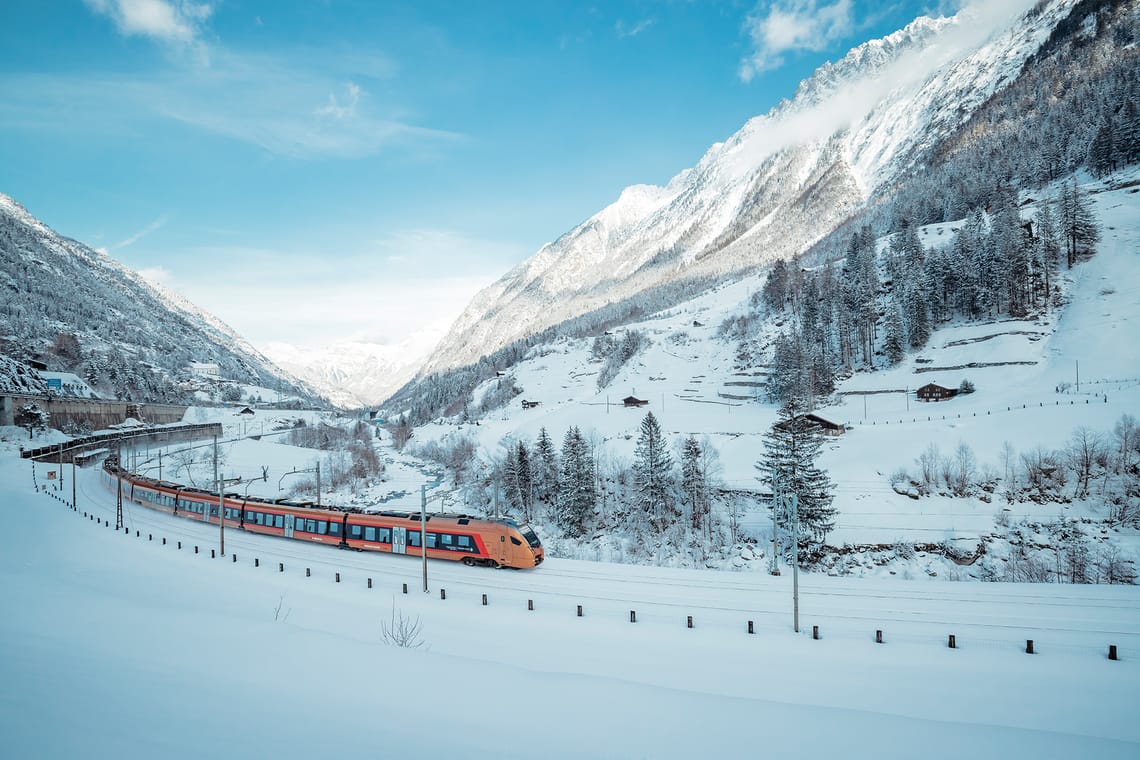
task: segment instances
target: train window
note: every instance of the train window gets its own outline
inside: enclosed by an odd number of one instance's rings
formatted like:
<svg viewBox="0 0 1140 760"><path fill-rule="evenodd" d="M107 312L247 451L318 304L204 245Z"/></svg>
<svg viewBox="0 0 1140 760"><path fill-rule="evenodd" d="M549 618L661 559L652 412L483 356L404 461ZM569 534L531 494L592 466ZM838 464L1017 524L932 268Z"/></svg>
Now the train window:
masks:
<svg viewBox="0 0 1140 760"><path fill-rule="evenodd" d="M381 543L391 543L391 534L389 528L378 528L378 541Z"/></svg>
<svg viewBox="0 0 1140 760"><path fill-rule="evenodd" d="M467 548L471 547L471 542L470 537L461 535L457 537L458 546L462 548Z"/></svg>
<svg viewBox="0 0 1140 760"><path fill-rule="evenodd" d="M316 528L316 532L320 535L326 535L328 532L328 521L317 521Z"/></svg>
<svg viewBox="0 0 1140 760"><path fill-rule="evenodd" d="M419 532L413 532L409 531L407 535L407 545L415 547L419 547L422 543L420 541L421 537Z"/></svg>
<svg viewBox="0 0 1140 760"><path fill-rule="evenodd" d="M521 541L512 536L510 540L513 545L519 546L523 543Z"/></svg>
<svg viewBox="0 0 1140 760"><path fill-rule="evenodd" d="M253 521L254 517L254 514L252 510L246 510L245 515L245 521Z"/></svg>
<svg viewBox="0 0 1140 760"><path fill-rule="evenodd" d="M339 536L340 532L341 524L338 522L329 522L328 527L328 531L329 535L335 536Z"/></svg>
<svg viewBox="0 0 1140 760"><path fill-rule="evenodd" d="M365 541L376 541L376 528L373 526L366 526L364 530L365 532Z"/></svg>
<svg viewBox="0 0 1140 760"><path fill-rule="evenodd" d="M437 548L437 534L428 532L426 535L428 548Z"/></svg>
<svg viewBox="0 0 1140 760"><path fill-rule="evenodd" d="M305 521L306 525L305 530L310 533L316 533L316 519L307 519Z"/></svg>
<svg viewBox="0 0 1140 760"><path fill-rule="evenodd" d="M257 525L262 526L265 524L265 517L266 517L264 513L256 512L254 514L254 518Z"/></svg>
<svg viewBox="0 0 1140 760"><path fill-rule="evenodd" d="M454 537L450 534L440 534L440 540L441 544L449 548L453 543L453 539Z"/></svg>
<svg viewBox="0 0 1140 760"><path fill-rule="evenodd" d="M279 528L284 528L284 516L279 514L274 516L274 527Z"/></svg>
<svg viewBox="0 0 1140 760"><path fill-rule="evenodd" d="M349 524L349 537L355 539L361 538L362 532L362 526L354 524Z"/></svg>

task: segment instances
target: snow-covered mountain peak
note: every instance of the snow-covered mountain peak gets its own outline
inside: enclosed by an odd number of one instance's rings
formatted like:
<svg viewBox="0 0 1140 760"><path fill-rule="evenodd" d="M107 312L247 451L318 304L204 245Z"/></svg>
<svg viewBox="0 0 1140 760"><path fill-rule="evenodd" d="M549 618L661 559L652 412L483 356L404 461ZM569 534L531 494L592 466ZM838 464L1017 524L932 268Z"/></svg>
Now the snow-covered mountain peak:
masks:
<svg viewBox="0 0 1140 760"><path fill-rule="evenodd" d="M728 277L804 251L856 211L875 190L907 175L926 152L956 130L1000 87L1009 82L1078 0L1044 0L1028 12L1030 0L1012 0L995 8L972 4L952 18L921 17L895 33L858 46L837 62L825 64L800 85L794 98L747 122L735 135L710 147L694 167L679 172L664 188L642 185L627 188L612 204L545 247L475 297L424 368L423 373L468 364L516 340L576 317L683 279Z"/></svg>

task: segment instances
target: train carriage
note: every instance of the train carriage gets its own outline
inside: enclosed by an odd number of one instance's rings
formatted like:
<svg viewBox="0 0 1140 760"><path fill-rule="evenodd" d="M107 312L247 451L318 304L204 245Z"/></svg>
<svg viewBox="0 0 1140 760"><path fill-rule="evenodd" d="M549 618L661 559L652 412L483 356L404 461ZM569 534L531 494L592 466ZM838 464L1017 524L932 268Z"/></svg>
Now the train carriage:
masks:
<svg viewBox="0 0 1140 760"><path fill-rule="evenodd" d="M508 519L493 519L461 514L429 513L422 518L427 531L421 529L421 513L387 511L374 513L314 507L313 503L286 499L272 501L225 492L221 499L226 526L249 532L295 540L303 540L362 551L373 551L419 556L495 567L534 568L544 560L544 550L538 537L530 527ZM219 494L166 481L158 481L121 470L109 458L104 467L113 488L121 480L125 497L138 504L177 516L216 525L218 521ZM421 546L422 537L426 539L426 548Z"/></svg>

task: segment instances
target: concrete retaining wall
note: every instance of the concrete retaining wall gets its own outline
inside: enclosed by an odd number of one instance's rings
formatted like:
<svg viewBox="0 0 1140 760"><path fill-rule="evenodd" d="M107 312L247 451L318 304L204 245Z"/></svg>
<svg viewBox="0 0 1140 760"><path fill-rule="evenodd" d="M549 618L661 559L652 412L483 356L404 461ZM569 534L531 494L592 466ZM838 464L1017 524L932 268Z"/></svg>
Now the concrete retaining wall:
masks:
<svg viewBox="0 0 1140 760"><path fill-rule="evenodd" d="M35 403L50 414L50 427L58 429L71 425L81 427L85 425L92 430L100 430L122 422L130 416L152 424L168 424L182 421L187 409L186 405L175 405L67 398L29 395L0 396L0 425L14 425L15 411L27 403Z"/></svg>

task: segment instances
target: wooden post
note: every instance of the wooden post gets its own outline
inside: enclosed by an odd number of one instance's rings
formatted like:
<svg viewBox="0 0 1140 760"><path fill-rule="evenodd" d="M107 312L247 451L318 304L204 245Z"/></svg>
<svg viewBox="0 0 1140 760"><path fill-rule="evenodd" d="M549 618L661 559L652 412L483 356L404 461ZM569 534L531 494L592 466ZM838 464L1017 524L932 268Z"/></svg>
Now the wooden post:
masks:
<svg viewBox="0 0 1140 760"><path fill-rule="evenodd" d="M691 615L687 616L687 628L692 629L693 627L693 618Z"/></svg>
<svg viewBox="0 0 1140 760"><path fill-rule="evenodd" d="M528 599L528 611L533 611L534 608L533 604L533 600Z"/></svg>
<svg viewBox="0 0 1140 760"><path fill-rule="evenodd" d="M633 609L630 612L630 623L636 623L636 613Z"/></svg>
<svg viewBox="0 0 1140 760"><path fill-rule="evenodd" d="M231 553L232 561L232 562L236 564L237 562L237 557L236 553Z"/></svg>
<svg viewBox="0 0 1140 760"><path fill-rule="evenodd" d="M747 630L748 634L754 634L754 621L750 620L747 623Z"/></svg>
<svg viewBox="0 0 1140 760"><path fill-rule="evenodd" d="M216 559L216 550L212 548L211 551L211 557L212 559Z"/></svg>
<svg viewBox="0 0 1140 760"><path fill-rule="evenodd" d="M259 567L259 558L255 558L255 559L254 563L255 567Z"/></svg>
<svg viewBox="0 0 1140 760"><path fill-rule="evenodd" d="M335 581L336 583L340 583L340 573L336 571L335 576Z"/></svg>
<svg viewBox="0 0 1140 760"><path fill-rule="evenodd" d="M948 641L948 647L952 649L956 647L956 639L954 634L950 634Z"/></svg>
<svg viewBox="0 0 1140 760"><path fill-rule="evenodd" d="M148 534L148 541L153 541L153 534Z"/></svg>
<svg viewBox="0 0 1140 760"><path fill-rule="evenodd" d="M373 582L371 577L367 578L367 588L370 589L373 587Z"/></svg>
<svg viewBox="0 0 1140 760"><path fill-rule="evenodd" d="M582 618L583 614L583 610L582 605L577 605L577 616Z"/></svg>
<svg viewBox="0 0 1140 760"><path fill-rule="evenodd" d="M407 583L403 583L402 586L402 591L403 595L408 593L408 588Z"/></svg>
<svg viewBox="0 0 1140 760"><path fill-rule="evenodd" d="M1114 661L1118 660L1117 649L1117 645L1109 645L1108 659Z"/></svg>
<svg viewBox="0 0 1140 760"><path fill-rule="evenodd" d="M166 545L167 542L166 537L163 537L162 540L162 545Z"/></svg>
<svg viewBox="0 0 1140 760"><path fill-rule="evenodd" d="M486 593L485 593L483 594L482 595L482 605L484 606L488 606L488 597Z"/></svg>
<svg viewBox="0 0 1140 760"><path fill-rule="evenodd" d="M440 590L440 596L441 600L445 600L446 598L446 591L443 587Z"/></svg>
<svg viewBox="0 0 1140 760"><path fill-rule="evenodd" d="M196 545L194 547L194 553L197 554L199 553L199 547L200 546Z"/></svg>
<svg viewBox="0 0 1140 760"><path fill-rule="evenodd" d="M284 571L284 567L283 562L279 562L279 572L283 572Z"/></svg>
<svg viewBox="0 0 1140 760"><path fill-rule="evenodd" d="M311 577L311 569L307 567L306 568L306 577Z"/></svg>
<svg viewBox="0 0 1140 760"><path fill-rule="evenodd" d="M876 630L875 639L876 643L881 644L883 643L883 637L881 628Z"/></svg>
<svg viewBox="0 0 1140 760"><path fill-rule="evenodd" d="M819 640L819 625L813 625L812 636L814 640Z"/></svg>
<svg viewBox="0 0 1140 760"><path fill-rule="evenodd" d="M1034 654L1034 647L1033 640L1026 640L1026 650L1025 650L1027 654Z"/></svg>

